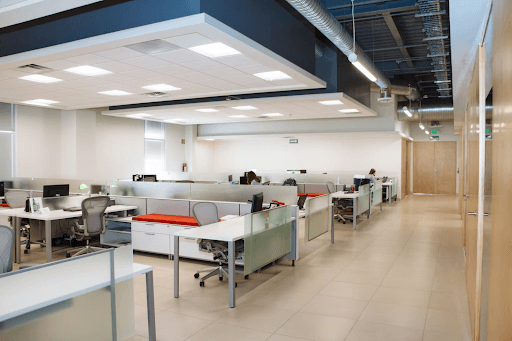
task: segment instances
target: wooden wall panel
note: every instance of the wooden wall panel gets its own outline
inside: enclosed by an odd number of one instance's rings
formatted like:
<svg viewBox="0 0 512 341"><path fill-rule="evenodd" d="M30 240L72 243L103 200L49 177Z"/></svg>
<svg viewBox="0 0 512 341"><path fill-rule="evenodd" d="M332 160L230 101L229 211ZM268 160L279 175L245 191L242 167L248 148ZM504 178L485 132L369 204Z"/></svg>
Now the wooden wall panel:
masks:
<svg viewBox="0 0 512 341"><path fill-rule="evenodd" d="M402 139L401 150L401 199L404 199L408 193L408 180L409 182L408 175L408 141L404 139Z"/></svg>
<svg viewBox="0 0 512 341"><path fill-rule="evenodd" d="M431 194L434 193L434 177L435 155L435 150L434 143L430 142L413 142L413 146L414 150L413 155L413 182L414 180L413 189L414 193L427 193Z"/></svg>
<svg viewBox="0 0 512 341"><path fill-rule="evenodd" d="M492 151L493 155L492 180L492 228L490 266L489 301L488 340L512 340L512 230L511 226L512 218L512 179L511 175L512 163L512 41L512 2L508 0L494 0L493 5L493 51L493 124L499 124L499 128L493 134Z"/></svg>
<svg viewBox="0 0 512 341"><path fill-rule="evenodd" d="M435 167L434 190L434 194L441 194L456 195L456 179L457 157L457 142L453 141L447 141L445 142L434 142L435 148Z"/></svg>

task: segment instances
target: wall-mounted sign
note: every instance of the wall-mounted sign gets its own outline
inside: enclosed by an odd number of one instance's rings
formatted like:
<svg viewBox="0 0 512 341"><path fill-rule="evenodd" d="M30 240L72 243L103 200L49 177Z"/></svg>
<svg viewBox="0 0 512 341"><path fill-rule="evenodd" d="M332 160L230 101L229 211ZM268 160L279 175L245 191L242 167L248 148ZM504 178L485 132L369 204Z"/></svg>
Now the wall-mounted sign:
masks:
<svg viewBox="0 0 512 341"><path fill-rule="evenodd" d="M490 134L486 134L486 135L485 139L488 140L492 140L492 135Z"/></svg>
<svg viewBox="0 0 512 341"><path fill-rule="evenodd" d="M486 128L486 134L489 134L490 133L490 129L488 128Z"/></svg>
<svg viewBox="0 0 512 341"><path fill-rule="evenodd" d="M430 136L430 140L433 141L439 141L439 136Z"/></svg>
<svg viewBox="0 0 512 341"><path fill-rule="evenodd" d="M433 130L430 132L434 135L437 135L438 134L438 130Z"/></svg>
<svg viewBox="0 0 512 341"><path fill-rule="evenodd" d="M298 139L290 139L289 142L291 144L298 144Z"/></svg>

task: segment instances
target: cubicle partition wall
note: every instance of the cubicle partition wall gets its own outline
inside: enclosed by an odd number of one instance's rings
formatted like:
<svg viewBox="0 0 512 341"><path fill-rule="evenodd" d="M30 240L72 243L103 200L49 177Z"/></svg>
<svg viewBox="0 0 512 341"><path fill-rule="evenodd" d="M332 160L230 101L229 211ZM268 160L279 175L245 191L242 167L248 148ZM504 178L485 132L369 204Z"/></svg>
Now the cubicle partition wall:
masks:
<svg viewBox="0 0 512 341"><path fill-rule="evenodd" d="M106 250L13 272L0 274L0 340L7 340L83 340L122 340L134 335L134 302L132 273L133 267L131 246Z"/></svg>
<svg viewBox="0 0 512 341"><path fill-rule="evenodd" d="M291 206L283 206L274 209L246 215L244 221L244 229L245 233L244 242L244 274L247 275L274 261L283 257L291 252L292 235Z"/></svg>
<svg viewBox="0 0 512 341"><path fill-rule="evenodd" d="M120 181L112 181L110 184L110 194L112 195L127 196L142 197L165 198L190 199L191 192L190 183L178 183L156 182L142 182Z"/></svg>
<svg viewBox="0 0 512 341"><path fill-rule="evenodd" d="M397 178L395 177L392 178L392 183L391 198L397 196Z"/></svg>
<svg viewBox="0 0 512 341"><path fill-rule="evenodd" d="M330 194L307 199L305 205L306 212L305 219L305 241L307 242L312 240L329 231L331 224L333 214L332 211L332 196Z"/></svg>
<svg viewBox="0 0 512 341"><path fill-rule="evenodd" d="M360 215L366 212L369 212L370 208L370 184L366 184L359 187L359 193L362 195L358 197L357 210L356 215Z"/></svg>
<svg viewBox="0 0 512 341"><path fill-rule="evenodd" d="M382 193L383 189L382 182L378 181L377 181L373 184L372 201L372 206L374 206L382 203Z"/></svg>

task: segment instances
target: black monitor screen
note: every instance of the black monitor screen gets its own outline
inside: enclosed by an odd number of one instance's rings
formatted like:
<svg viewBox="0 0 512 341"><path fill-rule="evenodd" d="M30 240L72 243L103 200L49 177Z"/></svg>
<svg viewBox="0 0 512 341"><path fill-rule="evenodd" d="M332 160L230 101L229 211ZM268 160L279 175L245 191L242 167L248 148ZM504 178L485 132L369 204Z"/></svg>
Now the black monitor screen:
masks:
<svg viewBox="0 0 512 341"><path fill-rule="evenodd" d="M254 194L252 198L251 213L259 212L262 211L263 201L263 193L257 193L259 194Z"/></svg>
<svg viewBox="0 0 512 341"><path fill-rule="evenodd" d="M149 175L145 174L147 175L143 175L143 181L148 182L157 182L157 176L155 175Z"/></svg>
<svg viewBox="0 0 512 341"><path fill-rule="evenodd" d="M55 185L43 186L43 197L54 197L65 196L69 196L69 184L64 184L66 185Z"/></svg>
<svg viewBox="0 0 512 341"><path fill-rule="evenodd" d="M355 191L359 191L359 186L364 185L370 183L370 179L368 179L354 178Z"/></svg>

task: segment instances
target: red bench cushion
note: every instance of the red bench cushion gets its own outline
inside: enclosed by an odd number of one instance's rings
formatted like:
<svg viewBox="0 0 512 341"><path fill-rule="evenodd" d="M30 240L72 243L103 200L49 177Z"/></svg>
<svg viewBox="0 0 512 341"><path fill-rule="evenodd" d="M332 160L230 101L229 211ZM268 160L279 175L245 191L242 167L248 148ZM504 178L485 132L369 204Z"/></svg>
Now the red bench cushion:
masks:
<svg viewBox="0 0 512 341"><path fill-rule="evenodd" d="M131 218L133 219L131 220L162 223L178 225L195 226L199 226L199 225L194 217L182 216L171 215L155 214L149 214L147 215L143 215Z"/></svg>
<svg viewBox="0 0 512 341"><path fill-rule="evenodd" d="M7 203L2 203L1 205L0 203L0 207L9 207Z"/></svg>
<svg viewBox="0 0 512 341"><path fill-rule="evenodd" d="M298 193L298 196L304 195L308 195L308 197L316 197L321 196L326 194L320 193Z"/></svg>

